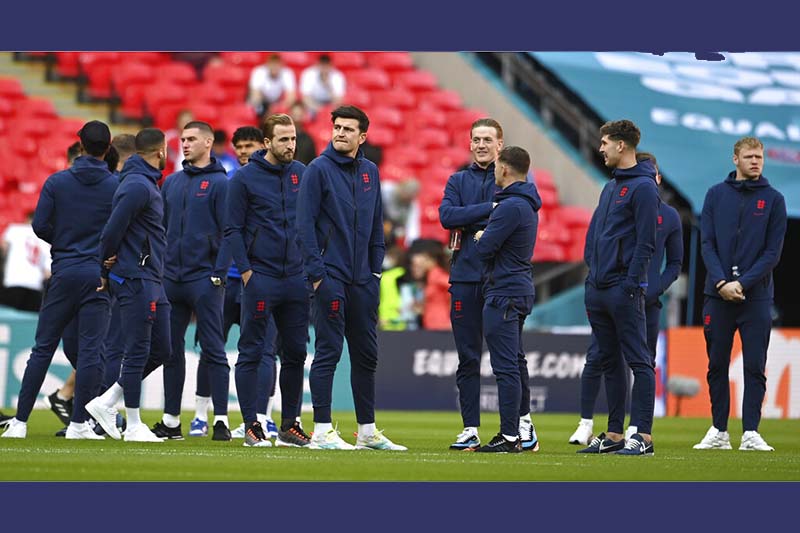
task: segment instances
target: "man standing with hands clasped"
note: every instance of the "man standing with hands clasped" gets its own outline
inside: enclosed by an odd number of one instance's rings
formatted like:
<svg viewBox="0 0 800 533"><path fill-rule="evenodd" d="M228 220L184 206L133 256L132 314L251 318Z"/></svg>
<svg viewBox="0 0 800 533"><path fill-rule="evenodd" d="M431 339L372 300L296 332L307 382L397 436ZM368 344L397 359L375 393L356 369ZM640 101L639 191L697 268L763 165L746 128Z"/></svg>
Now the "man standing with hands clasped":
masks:
<svg viewBox="0 0 800 533"><path fill-rule="evenodd" d="M492 369L497 381L501 425L500 432L487 444L476 449L477 452L516 453L523 451L519 432L522 385L520 375L519 362L524 359L521 337L524 322L533 307L534 289L530 264L536 239L538 223L538 211L542 204L534 183L525 182L530 165L530 156L526 150L511 145L501 151L495 165L495 183L503 189L495 197L498 203L491 215L485 230L476 231L474 238L478 254L483 264L484 293L483 321Z"/></svg>
<svg viewBox="0 0 800 533"><path fill-rule="evenodd" d="M741 336L744 368L744 389L742 415L743 434L739 450L773 451L758 432L766 386L765 367L771 327L770 307L774 292L772 273L780 258L787 224L785 198L761 175L764 159L763 144L755 137L744 137L734 144L733 162L737 168L723 182L712 186L707 193L701 216L701 250L707 273L704 291L703 323L709 361L707 377L711 402L713 425L694 449L731 449L727 425L730 407L729 369L734 333L738 329Z"/></svg>

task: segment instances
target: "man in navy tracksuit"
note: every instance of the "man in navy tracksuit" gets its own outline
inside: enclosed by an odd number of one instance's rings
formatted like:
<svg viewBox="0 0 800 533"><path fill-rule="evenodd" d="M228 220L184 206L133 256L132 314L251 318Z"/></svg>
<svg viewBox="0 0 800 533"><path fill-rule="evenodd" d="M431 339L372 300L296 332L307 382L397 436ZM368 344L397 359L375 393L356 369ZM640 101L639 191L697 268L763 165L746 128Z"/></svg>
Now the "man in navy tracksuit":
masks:
<svg viewBox="0 0 800 533"><path fill-rule="evenodd" d="M375 376L377 365L377 318L381 269L385 251L379 174L376 165L364 157L360 147L366 140L369 119L363 111L353 106L340 106L332 112L332 141L322 154L311 162L306 170L298 201L297 228L303 252L306 272L315 292L313 315L315 334L315 356L311 367L310 380L315 425L314 434L309 447L313 449L355 449L353 445L344 441L332 425L331 404L334 371L341 355L344 337L347 338L351 363L351 382L358 426L356 447L389 450L406 450L403 446L394 444L376 429L374 416Z"/></svg>
<svg viewBox="0 0 800 533"><path fill-rule="evenodd" d="M457 172L448 179L439 211L442 227L451 230L451 247L453 254L450 273L451 321L459 359L456 377L461 414L464 428L449 448L456 450L474 450L480 446L478 431L480 424L480 368L483 340L482 314L484 305L482 286L482 268L473 238L476 232L484 228L493 209L497 204L495 195L500 189L495 183L495 161L503 145L503 130L498 122L490 118L483 118L472 123L470 131L470 149L474 162L465 170ZM529 416L530 404L527 363L523 358L520 362L520 377L523 384L520 408L522 417ZM535 429L523 419L518 430L523 436L523 447L530 450L536 447Z"/></svg>
<svg viewBox="0 0 800 533"><path fill-rule="evenodd" d="M495 196L498 204L492 213L485 230L480 230L475 234L476 248L484 267L483 284L484 299L483 316L492 369L497 381L501 423L500 432L487 444L478 448L477 452L513 453L523 451L519 432L521 399L528 382L520 383L520 359L525 360L521 339L523 325L532 308L534 297L531 263L538 225L538 211L542 203L534 184L525 182L530 165L530 156L524 149L512 146L502 149L495 164L495 181L502 191ZM528 412L526 422L531 423Z"/></svg>
<svg viewBox="0 0 800 533"><path fill-rule="evenodd" d="M774 292L772 272L779 262L787 224L785 198L761 175L764 161L763 144L756 138L744 137L735 144L733 159L736 168L723 182L711 187L706 195L701 216L702 255L707 271L704 292L703 323L709 361L707 377L712 410L713 425L695 449L731 449L727 425L730 408L729 367L734 333L738 329L742 342L744 381L742 416L743 434L739 450L773 451L758 432L766 384L765 368L771 328L771 308Z"/></svg>
<svg viewBox="0 0 800 533"><path fill-rule="evenodd" d="M181 147L184 157L182 170L171 175L165 180L161 193L164 204L164 222L167 238L167 247L164 274L164 287L171 306L170 318L172 347L172 357L164 366L164 381L165 403L163 418L152 429L156 436L171 439L183 439L180 421L181 402L185 379L185 334L193 313L196 317L197 336L202 349L201 354L209 371L209 378L214 407L214 425L213 440L227 441L231 438L227 419L230 370L224 345L222 326L222 314L224 295L224 282L231 256L222 245L223 236L227 180L225 169L211 154L214 136L211 125L200 121L191 121L185 125L181 135Z"/></svg>
<svg viewBox="0 0 800 533"><path fill-rule="evenodd" d="M296 143L296 129L289 115L279 114L268 117L263 125L266 150L253 153L248 164L238 170L229 183L225 236L241 275L243 287L241 306L241 332L235 378L239 401L245 426L245 446L265 447L271 445L257 416L258 376L266 345L275 341L268 338L268 325L272 315L283 340L283 354L280 379L282 398L282 419L277 445L304 446L310 441L295 418L300 415L299 399L302 392L308 332L309 290L303 271L302 259L298 245L295 220L298 197L305 167L293 159Z"/></svg>
<svg viewBox="0 0 800 533"><path fill-rule="evenodd" d="M157 186L167 159L167 148L163 132L154 128L146 128L137 133L135 141L137 154L130 157L123 167L120 185L115 193L111 215L101 235L100 257L105 261L115 257L114 265L103 281L108 284L110 292L119 300L121 324L124 329L124 354L119 380L104 393L87 404L87 410L112 438L120 439L120 434L116 426L116 403L124 396L128 426L124 436L126 441L151 442L163 442L140 419L141 386L143 378L169 359L170 349L169 304L162 284L166 239L163 223L163 201Z"/></svg>
<svg viewBox="0 0 800 533"><path fill-rule="evenodd" d="M683 243L680 216L674 208L663 202L659 205L656 230L655 251L648 270L648 285L645 297L645 311L648 349L655 365L661 306L660 297L679 276L683 259ZM627 386L627 369L621 354L617 353L615 358L605 359L606 369L601 366L601 357L596 339L593 334L581 378L581 420L575 432L569 439L569 443L588 445L592 437L594 407L600 386L600 378L604 375L612 390ZM656 181L660 186L661 178L655 157L643 151L636 154L637 161L651 160L656 168ZM618 405L608 405L615 418L624 417L624 398L617 397ZM638 432L636 421L632 419L626 433L626 439ZM585 257L589 263L588 254L592 251L588 246L585 250ZM666 256L666 264L662 272L662 265Z"/></svg>
<svg viewBox="0 0 800 533"><path fill-rule="evenodd" d="M613 178L604 188L587 233L586 255L589 272L587 277L585 302L589 319L602 359L600 363L604 367L620 352L634 374L630 417L635 420L639 430L626 442L623 436L624 411L610 413L607 432L600 435L578 453L616 453L624 455L648 455L654 453L651 435L655 395L655 380L654 363L647 346L645 309L645 296L648 286L648 268L655 249L657 218L660 201L655 180L656 172L652 161L637 162L635 150L640 138L640 131L630 120L607 122L600 130L602 137L599 151L604 157L606 166L613 169ZM607 382L609 405L613 406L625 401L626 387Z"/></svg>
<svg viewBox="0 0 800 533"><path fill-rule="evenodd" d="M98 252L100 245L100 232L111 211L112 201L118 182L103 159L109 150L111 137L108 125L98 121L90 121L78 132L85 155L77 158L71 168L50 176L44 185L36 208L32 225L37 236L51 244L52 276L40 310L35 343L22 380L16 416L3 437L26 437L27 421L55 351L67 325L77 316L77 349L71 352L70 362L77 369L75 385L74 407L66 434L67 439L101 439L88 424L88 414L84 405L97 394L102 375L101 348L108 327L109 297L107 293L96 291L100 281L101 267Z"/></svg>

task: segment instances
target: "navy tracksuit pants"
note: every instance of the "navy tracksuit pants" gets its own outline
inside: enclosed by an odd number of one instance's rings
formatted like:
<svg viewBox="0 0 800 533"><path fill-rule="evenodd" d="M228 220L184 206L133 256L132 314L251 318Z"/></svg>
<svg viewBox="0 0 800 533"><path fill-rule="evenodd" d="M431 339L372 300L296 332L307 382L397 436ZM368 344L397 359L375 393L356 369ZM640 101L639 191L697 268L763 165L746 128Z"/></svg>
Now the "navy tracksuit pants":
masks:
<svg viewBox="0 0 800 533"><path fill-rule="evenodd" d="M501 432L506 435L517 435L520 416L529 413L530 393L528 382L527 365L521 339L524 322L532 309L534 296L511 297L507 296L488 296L483 307L483 323L486 328L486 341L489 349L491 366L497 381ZM527 396L526 402L522 396Z"/></svg>
<svg viewBox="0 0 800 533"><path fill-rule="evenodd" d="M596 398L599 392L601 376L605 377L607 403L609 410L609 420L613 420L624 426L625 406L625 398L627 394L627 367L619 349L614 356L602 357L595 335L592 334L590 345L587 352L586 360L581 377L581 417L585 419L593 419ZM647 305L645 310L647 335L647 346L655 366L655 362L661 306L660 301ZM637 425L632 416L630 425Z"/></svg>
<svg viewBox="0 0 800 533"><path fill-rule="evenodd" d="M772 322L770 310L771 300L753 300L740 303L728 302L718 298L706 297L703 309L703 324L709 361L707 377L711 401L713 424L719 431L727 431L730 403L729 368L734 334L738 328L742 344L744 375L744 390L742 410L743 431L757 431L760 423L762 403L765 395L766 385L765 369Z"/></svg>
<svg viewBox="0 0 800 533"><path fill-rule="evenodd" d="M308 302L309 289L303 275L299 274L286 278L276 278L254 271L242 292L241 313L241 332L238 346L239 350L235 374L237 393L244 422L248 426L257 420L259 370L270 343L274 343L274 337L269 339L269 327L271 316L282 337L282 365L280 379L282 398L282 418L293 418L300 413L299 401L302 391L308 334L309 307Z"/></svg>
<svg viewBox="0 0 800 533"><path fill-rule="evenodd" d="M377 328L380 280L376 277L363 285L345 283L331 276L327 276L318 287L313 300L313 322L315 330L315 353L310 372L310 384L314 415L314 422L330 423L333 381L336 367L341 357L344 339L347 340L351 366L351 384L357 423L362 424L374 423L375 383L375 374L377 367Z"/></svg>
<svg viewBox="0 0 800 533"><path fill-rule="evenodd" d="M459 360L456 376L456 383L459 394L459 403L464 427L480 427L480 369L483 346L483 324L484 300L480 283L452 283L449 291L451 295L451 323ZM530 413L530 394L528 370L524 352L520 352L519 363L519 372L521 388L520 416Z"/></svg>
<svg viewBox="0 0 800 533"><path fill-rule="evenodd" d="M120 308L120 321L122 325L124 353L118 382L124 391L124 403L126 408L140 408L142 380L160 366L169 360L171 354L170 331L170 305L161 282L149 280L127 278L121 283L113 279L108 280L112 293L118 300Z"/></svg>
<svg viewBox="0 0 800 533"><path fill-rule="evenodd" d="M101 359L101 349L108 325L109 309L109 296L107 292L95 292L99 282L97 269L63 269L52 276L44 296L37 325L35 344L25 370L18 399L16 418L23 422L27 421L60 340L69 323L75 318L77 330L77 347L69 356L70 362L77 370L75 387L74 406L71 421L81 423L89 419L84 405L98 394L103 370Z"/></svg>
<svg viewBox="0 0 800 533"><path fill-rule="evenodd" d="M197 280L178 282L171 280L164 280L164 288L171 306L170 323L171 330L172 356L164 365L165 413L176 416L180 415L185 379L185 335L193 312L196 317L197 336L201 346L201 359L205 360L209 373L211 392L215 415L227 415L230 371L224 345L222 317L224 294L224 288L214 286L209 278L205 277Z"/></svg>
<svg viewBox="0 0 800 533"><path fill-rule="evenodd" d="M269 398L274 395L276 382L276 363L277 343L271 343L268 339L265 345L265 352L258 370L257 401L257 413L266 413ZM234 324L240 325L241 307L241 295L242 289L241 278L235 277L228 277L225 289L225 295L223 307L223 333L225 344L228 339L230 330ZM196 395L202 397L211 397L211 388L208 365L202 353L198 365L197 374ZM277 337L277 330L275 326L274 319L270 317L268 328L268 338Z"/></svg>
<svg viewBox="0 0 800 533"><path fill-rule="evenodd" d="M629 293L619 285L598 289L587 283L586 287L585 302L588 316L601 356L601 365L612 365L620 352L634 374L631 407L631 423L637 426L640 433L651 434L655 396L655 378L654 363L647 345L647 338L644 295L641 291ZM612 387L609 391L609 406L618 406L621 401L623 406L621 418L617 412L614 419L609 416L608 432L622 433L624 422L624 404L626 387Z"/></svg>
<svg viewBox="0 0 800 533"><path fill-rule="evenodd" d="M123 352L122 333L120 325L119 306L116 298L110 298L110 320L105 338L102 345L101 354L101 359L103 363L103 372L99 394L105 392L119 377ZM79 348L78 319L73 319L66 328L62 336L63 349L69 361L76 361Z"/></svg>

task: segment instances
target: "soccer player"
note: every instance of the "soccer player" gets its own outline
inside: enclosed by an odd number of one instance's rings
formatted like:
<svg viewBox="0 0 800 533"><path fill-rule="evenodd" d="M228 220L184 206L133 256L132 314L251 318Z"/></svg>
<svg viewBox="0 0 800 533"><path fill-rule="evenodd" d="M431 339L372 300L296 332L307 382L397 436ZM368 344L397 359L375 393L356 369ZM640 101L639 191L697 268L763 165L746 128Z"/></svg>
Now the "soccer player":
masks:
<svg viewBox="0 0 800 533"><path fill-rule="evenodd" d="M74 406L66 433L66 439L103 439L89 427L86 403L98 392L102 371L100 350L108 325L109 295L96 291L102 270L98 254L102 227L109 216L118 181L108 170L108 165L103 159L109 150L111 137L108 125L98 121L89 121L78 132L84 155L77 157L71 168L50 176L43 186L32 224L37 236L51 244L53 274L39 316L35 343L22 380L16 416L2 437L26 438L28 418L62 334L71 320L77 316L78 350L72 353L71 362L76 369Z"/></svg>
<svg viewBox="0 0 800 533"><path fill-rule="evenodd" d="M231 439L227 415L230 371L224 345L222 322L225 278L230 261L230 255L222 245L227 184L226 169L210 154L215 134L210 125L201 121L191 121L185 125L181 135L181 147L183 154L182 170L170 175L164 182L161 192L164 205L164 225L166 230L167 244L164 268L164 288L171 307L170 319L172 348L172 357L164 365L165 406L162 421L155 424L152 431L156 436L169 439L183 439L180 421L181 402L185 379L185 334L193 313L196 317L197 333L202 350L201 355L208 370L214 410L213 440L227 441Z"/></svg>
<svg viewBox="0 0 800 533"><path fill-rule="evenodd" d="M709 362L707 376L712 412L712 426L695 449L731 449L728 422L730 406L729 367L734 334L738 328L742 343L744 374L744 389L742 409L743 433L739 450L773 451L758 432L766 384L765 368L772 321L770 310L774 293L773 270L779 262L787 226L787 215L784 197L763 177L764 149L761 141L753 137L745 137L735 143L733 153L734 169L724 181L711 187L706 195L701 216L701 250L707 273L704 290L703 324Z"/></svg>
<svg viewBox="0 0 800 533"><path fill-rule="evenodd" d="M542 203L534 184L525 182L531 161L528 152L519 147L511 146L502 149L495 164L495 182L502 190L494 197L498 204L492 212L485 230L475 232L476 250L483 264L483 293L484 299L483 316L492 369L497 381L501 423L500 432L487 444L478 448L476 452L513 453L523 450L519 431L521 420L520 408L523 388L527 387L527 382L521 383L520 360L525 361L521 340L523 325L533 306L534 292L531 263L538 225L538 212ZM531 426L529 409L522 418Z"/></svg>
<svg viewBox="0 0 800 533"><path fill-rule="evenodd" d="M347 450L362 448L403 451L408 448L394 443L376 429L374 409L377 356L377 328L380 278L385 250L383 235L383 219L379 175L376 165L364 157L360 147L366 141L369 119L362 110L353 106L339 106L332 113L332 140L323 153L309 164L301 186L297 211L297 230L301 243L306 273L315 290L313 316L315 335L315 354L310 373L310 380L315 426L310 448ZM344 441L332 424L331 405L334 372L342 352L344 337L348 342L351 365L351 383L358 427L356 446Z"/></svg>
<svg viewBox="0 0 800 533"><path fill-rule="evenodd" d="M163 442L140 419L141 386L143 379L170 357L170 307L162 285L166 239L163 223L163 201L157 185L167 161L167 148L164 133L156 128L146 128L137 133L135 140L136 153L129 158L122 170L120 184L114 196L112 212L101 234L100 258L104 261L116 258L109 272L104 272L101 288L106 288L119 300L121 324L123 328L124 354L119 379L105 392L87 404L87 410L111 438L120 439L121 435L116 425L117 402L124 397L128 426L124 436L125 441L142 442Z"/></svg>
<svg viewBox="0 0 800 533"><path fill-rule="evenodd" d="M610 411L607 432L601 434L579 453L615 453L625 455L651 455L654 450L651 434L655 394L655 371L646 338L645 296L648 286L648 268L655 246L658 207L660 202L655 180L656 172L652 160L637 162L635 149L640 139L640 130L629 119L604 123L600 130L601 140L599 151L604 157L605 165L613 170L613 177L602 191L587 234L585 256L589 270L587 278L585 300L587 313L601 356L600 365L608 364L620 351L634 374L631 408L631 419L636 421L638 431L626 442L623 435L624 412ZM613 406L625 401L626 387L612 387L613 383L607 382L609 405Z"/></svg>
<svg viewBox="0 0 800 533"><path fill-rule="evenodd" d="M648 286L645 298L645 309L648 350L655 366L656 352L660 315L662 305L659 298L677 278L680 273L683 259L683 244L680 217L677 211L666 203L660 202L656 230L655 251L648 270ZM601 368L600 361L601 357L595 337L593 335L581 377L581 418L578 427L568 441L572 444L588 445L592 437L594 407L600 386L600 379L603 374L606 380L614 381L610 388L627 387L627 368L619 352L615 358L607 360L608 368ZM637 161L651 160L656 169L656 182L660 185L662 178L659 172L655 155L639 151L636 155ZM628 439L639 430L633 420L625 434ZM608 407L624 413L624 397L619 405ZM662 264L666 256L666 263L662 272Z"/></svg>
<svg viewBox="0 0 800 533"><path fill-rule="evenodd" d="M276 445L307 446L309 439L296 419L300 414L299 398L302 392L308 332L309 293L297 240L296 208L305 166L293 159L296 140L295 128L290 116L276 113L264 119L263 134L266 150L253 153L250 162L235 173L229 184L225 235L242 278L241 317L241 332L235 377L238 397L245 426L245 446L266 447L271 445L257 416L259 368L264 357L265 347L275 342L268 337L270 316L274 318L277 329L281 332L283 353L280 380L282 399L282 421Z"/></svg>

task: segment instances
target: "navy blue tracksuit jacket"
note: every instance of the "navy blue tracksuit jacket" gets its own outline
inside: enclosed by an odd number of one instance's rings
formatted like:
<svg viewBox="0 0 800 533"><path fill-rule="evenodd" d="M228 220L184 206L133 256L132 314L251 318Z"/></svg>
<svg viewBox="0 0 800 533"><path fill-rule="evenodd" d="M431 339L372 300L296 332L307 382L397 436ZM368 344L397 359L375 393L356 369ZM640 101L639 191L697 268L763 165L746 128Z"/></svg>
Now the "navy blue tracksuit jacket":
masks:
<svg viewBox="0 0 800 533"><path fill-rule="evenodd" d="M111 212L111 204L118 181L108 170L106 162L93 157L83 156L76 159L72 167L49 177L43 186L32 223L33 230L42 239L51 244L52 274L39 315L35 343L23 377L18 401L17 420L27 421L59 341L67 325L76 318L78 338L78 352L70 361L77 369L74 407L72 421L81 423L89 419L84 405L97 393L102 373L100 354L108 323L108 293L97 293L101 269L98 255L100 231Z"/></svg>
<svg viewBox="0 0 800 533"><path fill-rule="evenodd" d="M521 343L521 335L524 322L532 307L534 292L531 263L538 225L538 211L542 204L534 183L517 182L509 185L496 195L498 204L492 213L485 231L476 245L476 250L484 266L484 289L485 302L482 315L492 368L497 380L501 430L504 435L517 435L520 415L529 413L530 403L526 358Z"/></svg>
<svg viewBox="0 0 800 533"><path fill-rule="evenodd" d="M707 192L701 216L701 239L702 255L707 271L704 293L703 323L709 360L708 381L714 427L726 432L730 407L729 368L733 336L738 328L742 342L744 377L744 390L742 410L743 431L757 431L760 423L762 404L766 388L765 366L772 323L770 308L774 293L772 271L777 266L782 250L787 223L786 205L783 195L773 188L764 176L751 180L736 181L736 172L731 172L723 182L713 186ZM722 280L730 282L738 281L742 286L745 297L744 302L727 302L719 296L716 286Z"/></svg>

